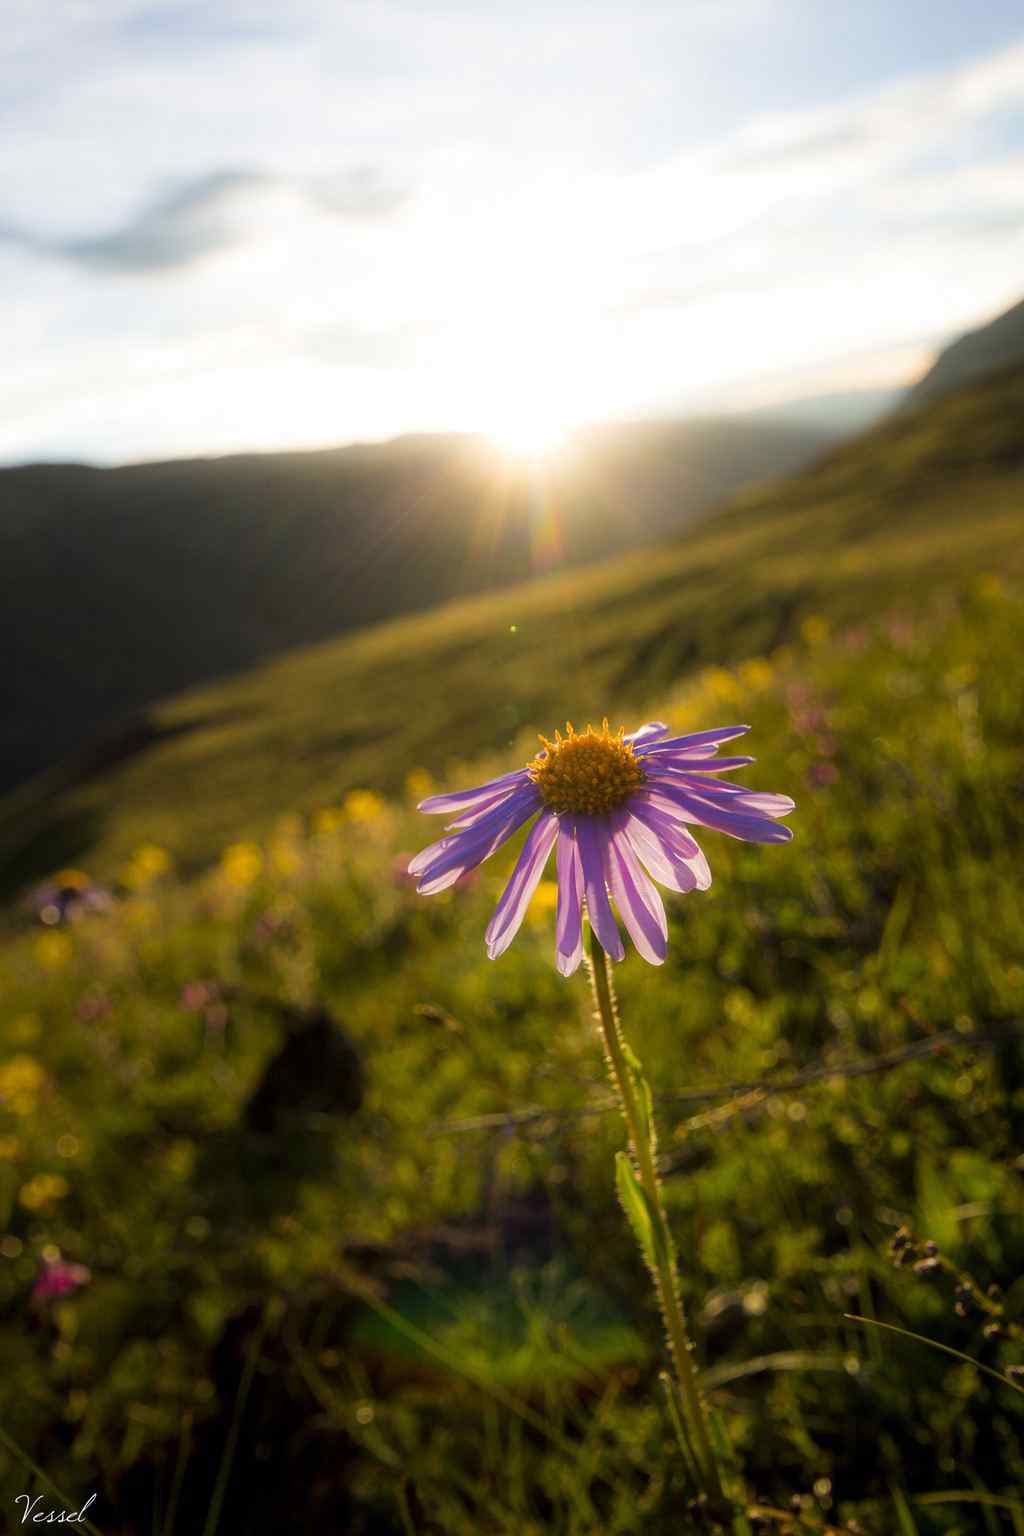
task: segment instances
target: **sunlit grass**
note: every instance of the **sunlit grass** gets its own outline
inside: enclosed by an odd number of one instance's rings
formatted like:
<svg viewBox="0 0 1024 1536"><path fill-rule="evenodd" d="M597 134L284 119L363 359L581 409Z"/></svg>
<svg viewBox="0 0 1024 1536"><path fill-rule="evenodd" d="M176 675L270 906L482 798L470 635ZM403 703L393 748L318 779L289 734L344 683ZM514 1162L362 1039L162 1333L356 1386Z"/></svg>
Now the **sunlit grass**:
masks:
<svg viewBox="0 0 1024 1536"><path fill-rule="evenodd" d="M948 443L943 412L883 429L810 475L747 496L673 545L468 600L294 654L229 682L183 696L152 712L162 737L135 758L84 783L32 786L0 805L0 852L9 891L34 875L89 854L95 868L109 873L143 842L166 844L190 870L206 863L209 847L266 827L280 814L332 803L344 789L370 784L398 790L412 766L448 773L456 750L469 756L508 748L571 716L601 719L612 696L625 712L647 713L676 680L710 662L735 663L792 639L805 615L816 611L842 623L904 601L907 593L954 586L973 571L1022 569L1021 508L1024 492L1017 453L1018 385L942 405L961 438Z"/></svg>
<svg viewBox="0 0 1024 1536"><path fill-rule="evenodd" d="M480 936L512 854L491 860L467 889L424 903L401 876L398 856L422 840L412 804L430 782L425 762L390 794L325 795L323 812L208 845L205 875L183 882L175 855L126 850L114 909L51 930L23 915L2 949L7 1090L0 1111L0 1303L4 1311L0 1422L62 1489L103 1488L95 1519L132 1498L124 1518L148 1529L160 1487L170 1489L187 1417L192 1424L178 1529L202 1529L256 1325L267 1297L276 1297L224 1508L237 1521L245 1485L268 1511L299 1478L288 1435L266 1456L264 1423L291 1425L326 1485L353 1501L353 1529L389 1529L399 1473L440 1529L628 1533L678 1530L670 1430L656 1404L661 1331L607 1185L620 1140L584 990L555 975L549 905L498 965L486 961ZM756 729L759 778L796 797L795 842L772 858L716 838L712 891L674 900L673 946L656 988L635 958L615 978L660 1105L668 1196L689 1298L706 1297L701 1323L715 1404L766 1507L802 1494L813 1510L892 1530L896 1487L922 1532L945 1531L942 1498L970 1486L998 1512L1024 1477L1021 1395L956 1358L847 1320L851 1312L921 1334L1002 1374L1019 1361L1013 1342L986 1339L936 1280L888 1265L884 1246L904 1220L1020 1307L1019 1044L1011 1033L1024 1000L1024 913L1020 893L1024 607L997 575L870 621L807 616L784 645L734 665L705 667L651 697L657 713L683 727L744 715ZM289 1027L280 1009L326 1006L363 1056L366 1098L354 1117L296 1105L287 1137L266 1142L246 1128L246 1108ZM791 1078L810 1065L823 1069L807 1086L713 1114L673 1097L697 1088ZM52 1249L92 1270L90 1282L27 1327L39 1256ZM865 1078L839 1069L935 1035L943 1049ZM1 1492L12 1497L23 1473L8 1465ZM241 1330L234 1354L222 1354L230 1320ZM505 751L471 766L508 767ZM536 1110L520 1127L503 1114Z"/></svg>

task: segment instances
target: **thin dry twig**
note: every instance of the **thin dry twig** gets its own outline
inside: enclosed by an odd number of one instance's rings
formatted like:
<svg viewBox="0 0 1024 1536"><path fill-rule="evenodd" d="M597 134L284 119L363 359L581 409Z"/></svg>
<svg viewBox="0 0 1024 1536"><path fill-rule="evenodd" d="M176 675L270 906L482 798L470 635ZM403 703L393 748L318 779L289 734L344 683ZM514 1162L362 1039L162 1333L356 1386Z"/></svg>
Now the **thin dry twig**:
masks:
<svg viewBox="0 0 1024 1536"><path fill-rule="evenodd" d="M1013 1020L986 1036L965 1035L954 1028L927 1036L892 1051L849 1062L820 1061L788 1077L762 1081L750 1080L655 1096L655 1103L666 1107L718 1103L716 1108L687 1123L687 1130L713 1126L732 1115L756 1109L769 1098L795 1093L812 1084L838 1078L851 1079L887 1071L913 1060L927 1058L955 1045L975 1050L991 1050L1008 1037L1024 1035L1024 1021ZM520 1131L540 1125L544 1136L552 1134L565 1122L618 1111L617 1102L609 1096L582 1106L566 1109L532 1105L515 1111L489 1113L462 1119L436 1122L429 1130L432 1135L460 1134L492 1131Z"/></svg>

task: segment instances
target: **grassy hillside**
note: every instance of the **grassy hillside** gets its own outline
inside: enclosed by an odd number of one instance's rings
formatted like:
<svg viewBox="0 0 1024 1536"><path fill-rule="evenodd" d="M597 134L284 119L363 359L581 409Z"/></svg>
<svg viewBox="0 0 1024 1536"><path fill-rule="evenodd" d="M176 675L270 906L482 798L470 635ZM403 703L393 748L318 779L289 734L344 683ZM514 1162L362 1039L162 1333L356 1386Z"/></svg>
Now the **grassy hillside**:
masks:
<svg viewBox="0 0 1024 1536"><path fill-rule="evenodd" d="M1024 299L991 321L959 337L941 352L932 366L908 393L907 403L916 406L974 382L999 369L1020 368L1024 362Z"/></svg>
<svg viewBox="0 0 1024 1536"><path fill-rule="evenodd" d="M519 579L554 565L571 566L664 537L744 482L794 469L835 438L809 428L735 419L622 425L581 433L541 484L477 438L423 437L325 452L260 455L99 470L76 466L38 466L0 472L0 565L4 573L0 654L18 659L0 677L0 792L113 727L139 732L138 712L163 696L238 671L292 647Z"/></svg>
<svg viewBox="0 0 1024 1536"><path fill-rule="evenodd" d="M1024 561L1024 373L1001 376L882 425L794 479L749 493L672 544L637 552L574 574L559 575L302 651L235 680L191 693L152 709L145 724L93 762L78 762L8 798L0 811L0 843L8 891L62 863L82 859L109 876L144 842L164 846L185 872L201 868L226 842L267 828L280 813L334 805L349 787L367 786L393 792L414 768L447 775L458 761L511 747L529 751L534 731L608 712L630 718L694 668L758 655L787 641L811 613L844 623L985 569L1020 570Z"/></svg>
<svg viewBox="0 0 1024 1536"><path fill-rule="evenodd" d="M515 853L507 848L461 888L424 900L398 874L399 856L437 831L411 810L413 788L392 797L357 793L308 824L294 814L225 851L201 880L180 884L152 850L135 859L110 907L53 927L27 921L0 948L5 1000L0 1032L0 1428L75 1500L95 1491L99 1531L187 1536L210 1529L220 1480L223 1532L321 1529L362 1536L673 1536L711 1529L690 1520L657 1378L664 1342L643 1269L612 1193L612 1154L622 1144L582 976L566 983L552 966L554 885L541 885L521 936L498 964L485 959L481 933ZM845 557L811 533L813 499L742 560L745 516L724 520L711 547L736 558L715 591L728 604L714 643L758 643L754 599L789 588L857 614L846 626L813 619L782 649L663 688L631 650L624 692L647 690L654 712L684 728L745 716L759 763L743 779L797 799L793 844L761 849L707 834L712 890L669 899L671 952L660 971L631 956L615 971L627 1030L656 1091L669 1207L707 1384L760 1517L735 1533L1012 1536L1024 1517L1024 1396L1007 1372L1023 1367L1024 909L1021 898L1024 603L993 574L940 595L925 589L984 556L1005 565L1013 480L969 503L893 498L891 518ZM262 767L257 797L237 756L238 818L303 784L291 765L321 705L320 739L341 760L344 728L366 730L354 748L394 783L431 749L499 733L515 667L468 657L484 617L464 611L426 623L433 651L416 664L415 625L273 671L291 689L253 680L249 700L277 700L262 747L256 732L224 742ZM591 627L620 647L643 614L622 573L588 589L588 664L618 677ZM407 658L404 737L385 695L371 741L371 704L387 655ZM203 778L224 794L210 760L173 801L197 850ZM6 1439L0 1450L0 1502L37 1487ZM86 1270L60 1298L44 1292L55 1254ZM141 764L103 793L136 796L125 814L144 816ZM342 654L363 691L353 721L343 679L321 693ZM446 692L439 661L445 633L463 670ZM185 759L171 756L151 785L166 794ZM915 1340L848 1320L850 1312L924 1336ZM422 711L420 758L407 756ZM535 698L546 686L534 647Z"/></svg>
<svg viewBox="0 0 1024 1536"><path fill-rule="evenodd" d="M655 1091L669 1209L708 1391L741 1474L733 1489L778 1536L860 1530L883 1536L1011 1535L1024 1522L1024 1224L1024 914L1020 894L1024 765L1024 375L1004 375L885 425L782 486L750 493L678 542L368 630L160 705L134 736L7 799L2 817L10 888L75 858L59 890L8 907L0 940L0 1505L37 1486L27 1456L76 1501L95 1491L98 1530L183 1536L219 1530L335 1529L361 1536L673 1536L693 1527L657 1382L664 1342L643 1271L612 1193L612 1155L621 1144L582 976L566 983L552 966L555 887L548 875L509 954L489 963L481 934L516 852L508 847L453 891L420 899L404 875L409 853L438 832L411 808L432 778L450 784L522 762L534 732L569 716L662 717L685 729L747 718L758 763L743 779L797 800L792 844L763 849L707 834L712 889L668 900L672 948L659 971L630 955L616 973L626 1027ZM882 1334L850 1313L917 1334Z"/></svg>

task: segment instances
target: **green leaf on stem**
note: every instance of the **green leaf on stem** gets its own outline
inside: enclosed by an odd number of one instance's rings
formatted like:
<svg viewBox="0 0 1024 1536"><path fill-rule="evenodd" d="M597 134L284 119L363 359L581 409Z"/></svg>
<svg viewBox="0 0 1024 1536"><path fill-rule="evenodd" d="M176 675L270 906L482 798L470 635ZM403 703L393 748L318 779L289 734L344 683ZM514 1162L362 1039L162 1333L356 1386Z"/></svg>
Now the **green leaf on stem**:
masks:
<svg viewBox="0 0 1024 1536"><path fill-rule="evenodd" d="M650 1208L649 1201L628 1155L621 1151L616 1154L616 1186L620 1201L647 1263L652 1270L657 1269L657 1225Z"/></svg>
<svg viewBox="0 0 1024 1536"><path fill-rule="evenodd" d="M642 1064L628 1044L623 1039L622 1052L628 1068L635 1098L640 1126L640 1131L651 1150L652 1156L656 1154L656 1135L651 1090L644 1074Z"/></svg>

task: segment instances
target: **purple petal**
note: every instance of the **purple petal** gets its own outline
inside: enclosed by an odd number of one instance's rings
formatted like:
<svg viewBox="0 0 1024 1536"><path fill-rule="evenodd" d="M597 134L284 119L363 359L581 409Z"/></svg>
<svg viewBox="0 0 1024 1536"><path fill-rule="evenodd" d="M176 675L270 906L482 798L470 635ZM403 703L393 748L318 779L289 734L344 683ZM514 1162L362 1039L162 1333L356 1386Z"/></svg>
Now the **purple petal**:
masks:
<svg viewBox="0 0 1024 1536"><path fill-rule="evenodd" d="M624 948L609 902L605 881L603 845L608 836L607 821L581 815L577 820L576 837L582 868L586 906L590 923L601 945L612 959L620 961L624 958Z"/></svg>
<svg viewBox="0 0 1024 1536"><path fill-rule="evenodd" d="M684 857L695 857L700 851L698 845L685 825L676 802L660 792L666 786L660 785L651 785L635 793L628 802L627 810L649 827L660 837L672 841Z"/></svg>
<svg viewBox="0 0 1024 1536"><path fill-rule="evenodd" d="M525 769L520 769L468 790L432 796L419 803L417 810L430 814L444 814L467 810L492 798L501 792L514 788L518 782L525 781L528 777Z"/></svg>
<svg viewBox="0 0 1024 1536"><path fill-rule="evenodd" d="M653 747L644 747L644 756L649 752L678 751L693 752L702 757L708 755L704 748L717 749L718 744L735 738L747 732L751 728L745 725L720 728L658 741Z"/></svg>
<svg viewBox="0 0 1024 1536"><path fill-rule="evenodd" d="M713 780L700 780L682 775L676 782L683 788L709 801L721 803L726 810L735 811L740 809L774 817L790 815L795 808L795 802L786 795L751 791L744 786Z"/></svg>
<svg viewBox="0 0 1024 1536"><path fill-rule="evenodd" d="M747 786L716 778L709 770L718 766L717 761L708 763L708 771L699 773L688 763L685 770L681 767L663 767L660 761L656 766L652 764L646 774L646 782L653 786L660 783L688 789L695 793L711 797L720 792L727 796L739 795L751 792Z"/></svg>
<svg viewBox="0 0 1024 1536"><path fill-rule="evenodd" d="M769 818L753 812L734 811L726 807L722 800L716 801L674 784L659 782L651 791L671 801L685 820L717 830L739 839L760 843L781 843L791 840L792 832Z"/></svg>
<svg viewBox="0 0 1024 1536"><path fill-rule="evenodd" d="M491 812L499 808L508 801L525 786L510 786L490 798L463 812L447 824L446 830L466 829L475 825Z"/></svg>
<svg viewBox="0 0 1024 1536"><path fill-rule="evenodd" d="M606 878L620 915L639 954L651 964L663 964L667 950L667 920L660 894L638 862L625 831L620 829L614 833L605 845L605 868Z"/></svg>
<svg viewBox="0 0 1024 1536"><path fill-rule="evenodd" d="M429 845L409 860L408 873L415 877L420 877L438 861L459 850L467 850L486 837L495 819L493 816L486 824L469 829L452 833Z"/></svg>
<svg viewBox="0 0 1024 1536"><path fill-rule="evenodd" d="M558 834L558 818L549 812L539 818L530 829L512 874L499 901L485 935L489 958L495 959L507 949L518 931Z"/></svg>
<svg viewBox="0 0 1024 1536"><path fill-rule="evenodd" d="M744 792L730 803L739 804L748 809L773 817L788 816L795 808L795 803L790 797L780 794L756 792L752 793Z"/></svg>
<svg viewBox="0 0 1024 1536"><path fill-rule="evenodd" d="M647 860L647 844L640 852L652 874L670 888L686 891L692 888L707 890L712 882L711 870L706 858L699 846L679 819L679 809L669 801L658 802L653 797L644 801L632 800L629 809L632 818L654 838L676 879L665 879Z"/></svg>
<svg viewBox="0 0 1024 1536"><path fill-rule="evenodd" d="M660 839L655 832L634 816L626 815L626 832L635 853L653 878L668 888L685 894L696 888L697 878L689 862L674 851Z"/></svg>
<svg viewBox="0 0 1024 1536"><path fill-rule="evenodd" d="M624 740L636 748L655 741L667 735L669 726L661 722L653 721L645 724L632 733L625 736Z"/></svg>
<svg viewBox="0 0 1024 1536"><path fill-rule="evenodd" d="M757 759L747 756L740 756L729 758L720 758L711 753L704 756L674 752L652 752L644 757L645 767L649 772L678 771L696 774L708 774L731 771L754 763Z"/></svg>
<svg viewBox="0 0 1024 1536"><path fill-rule="evenodd" d="M718 779L712 776L699 776L692 771L663 773L659 771L647 774L647 783L654 785L661 783L687 789L699 796L713 801L721 797L729 810L744 809L774 817L789 815L795 808L795 801L784 795L752 791L747 786Z"/></svg>
<svg viewBox="0 0 1024 1536"><path fill-rule="evenodd" d="M520 791L472 828L442 839L424 850L410 862L409 873L421 879L417 889L422 894L433 894L454 884L464 873L480 864L540 808L540 796L531 784L527 790Z"/></svg>
<svg viewBox="0 0 1024 1536"><path fill-rule="evenodd" d="M582 869L573 826L564 818L560 821L556 855L558 898L556 917L556 965L562 975L569 976L579 968L583 953L582 928L582 906L584 889Z"/></svg>

